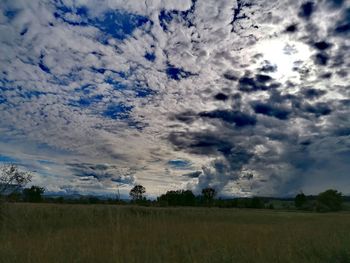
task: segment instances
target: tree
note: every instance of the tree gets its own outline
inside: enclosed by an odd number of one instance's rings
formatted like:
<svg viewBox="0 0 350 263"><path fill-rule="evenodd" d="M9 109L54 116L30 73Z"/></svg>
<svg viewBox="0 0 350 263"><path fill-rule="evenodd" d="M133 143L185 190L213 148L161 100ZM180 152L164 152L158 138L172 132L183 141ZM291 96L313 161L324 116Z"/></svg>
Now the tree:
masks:
<svg viewBox="0 0 350 263"><path fill-rule="evenodd" d="M342 209L342 205L343 199L342 193L337 191L337 190L330 189L320 193L317 197L317 205L316 207L318 211L338 211Z"/></svg>
<svg viewBox="0 0 350 263"><path fill-rule="evenodd" d="M143 195L146 191L145 187L141 185L136 185L130 190L129 194L133 201L139 201L143 199Z"/></svg>
<svg viewBox="0 0 350 263"><path fill-rule="evenodd" d="M0 196L6 195L7 196L19 191L21 189L28 183L31 181L32 177L32 173L19 170L19 169L16 165L12 164L5 164L0 167Z"/></svg>
<svg viewBox="0 0 350 263"><path fill-rule="evenodd" d="M172 191L168 191L164 194L159 197L158 198L158 202L161 204L171 206L191 206L195 205L196 198L192 191L188 190L170 190Z"/></svg>
<svg viewBox="0 0 350 263"><path fill-rule="evenodd" d="M259 209L264 208L264 202L261 198L257 197L253 197L250 201L250 203L248 207L250 208L254 208Z"/></svg>
<svg viewBox="0 0 350 263"><path fill-rule="evenodd" d="M24 200L30 202L41 202L42 200L42 196L45 190L44 188L37 186L31 186L31 188L27 188L23 190Z"/></svg>
<svg viewBox="0 0 350 263"><path fill-rule="evenodd" d="M203 199L206 203L211 203L213 200L216 194L216 193L215 189L209 187L207 188L202 189L202 193Z"/></svg>
<svg viewBox="0 0 350 263"><path fill-rule="evenodd" d="M0 167L0 222L4 216L4 213L2 207L2 197L6 196L6 197L10 196L12 197L13 195L18 193L27 183L31 181L32 176L33 175L29 172L20 171L16 165L12 164L5 164L1 166Z"/></svg>
<svg viewBox="0 0 350 263"><path fill-rule="evenodd" d="M304 193L300 192L302 193L297 194L294 200L295 206L296 208L300 209L304 207L307 201L307 198Z"/></svg>

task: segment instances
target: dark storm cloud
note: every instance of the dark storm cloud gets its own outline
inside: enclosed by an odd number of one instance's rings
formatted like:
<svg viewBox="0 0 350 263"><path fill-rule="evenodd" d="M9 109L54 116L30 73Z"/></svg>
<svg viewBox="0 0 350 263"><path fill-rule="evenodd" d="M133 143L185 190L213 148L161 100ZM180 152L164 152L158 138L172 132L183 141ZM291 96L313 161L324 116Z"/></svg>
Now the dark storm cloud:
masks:
<svg viewBox="0 0 350 263"><path fill-rule="evenodd" d="M325 41L321 41L314 43L314 47L319 50L324 51L322 50L326 50L332 47L332 44Z"/></svg>
<svg viewBox="0 0 350 263"><path fill-rule="evenodd" d="M314 62L318 65L322 66L326 66L329 60L329 58L328 54L324 52L319 52L321 53L317 53L314 57Z"/></svg>
<svg viewBox="0 0 350 263"><path fill-rule="evenodd" d="M324 90L317 89L313 88L305 88L307 89L302 89L301 93L305 96L305 98L313 100L314 99L316 99L326 94L327 92Z"/></svg>
<svg viewBox="0 0 350 263"><path fill-rule="evenodd" d="M240 172L243 166L248 163L254 155L245 147L240 145L241 141L231 136L231 133L221 132L220 130L216 131L208 131L196 132L171 133L168 138L177 150L181 150L193 154L208 156L222 156L212 161L209 166L203 167L203 171L199 171L183 175L192 178L198 178L198 183L195 187L197 191L208 186L214 187L217 191L221 191L228 183L237 180L240 176Z"/></svg>
<svg viewBox="0 0 350 263"><path fill-rule="evenodd" d="M346 36L350 33L350 8L346 8L348 9L344 9L341 19L337 21L334 31L335 34L341 36L343 35Z"/></svg>
<svg viewBox="0 0 350 263"><path fill-rule="evenodd" d="M274 192L282 195L301 188L305 179L304 173L317 165L318 161L309 150L322 139L317 135L311 137L300 134L295 134L289 127L275 123L272 125L267 121L258 122L254 116L254 130L246 133L235 125L230 128L223 126L215 131L172 133L169 139L176 149L195 154L217 157L211 164L203 168L203 173L198 176L198 183L194 188L198 190L208 186L213 186L220 190L224 189L228 185L233 182L244 182L245 178L242 172L243 167L253 167L262 171L266 179L250 178L250 189L242 183L242 191L250 191L263 188L267 184L271 186ZM287 123L290 118L300 118L314 122L317 118L330 115L332 111L332 103L312 102L326 96L327 92L324 90L307 87L294 94L282 93L276 89L268 90L269 98L265 101L252 101L251 105L255 113L272 117ZM250 142L238 139L244 134L252 137L258 143L264 142L267 138L282 145L283 154L271 149L262 154L249 151ZM198 115L205 120L217 119L225 123L234 123L230 111L216 110L209 112L202 112ZM282 163L291 167L290 175L284 177L278 174L278 170L269 170L263 166L264 162L267 166L276 167ZM344 127L331 132L340 136L346 136L350 130ZM255 76L255 81L262 83L271 81L269 77L261 76ZM299 172L303 176L296 176ZM194 117L191 123L196 122Z"/></svg>
<svg viewBox="0 0 350 263"><path fill-rule="evenodd" d="M213 133L213 132L206 131L204 132L173 132L169 134L168 139L175 147L178 150L183 150L190 153L204 155L216 155L220 153L227 153L231 151L232 145L230 141L226 138L220 134Z"/></svg>
<svg viewBox="0 0 350 263"><path fill-rule="evenodd" d="M214 97L215 99L221 101L225 101L229 98L226 94L222 93L217 93Z"/></svg>
<svg viewBox="0 0 350 263"><path fill-rule="evenodd" d="M321 79L330 79L331 78L333 74L331 72L327 72L322 74L319 76Z"/></svg>
<svg viewBox="0 0 350 263"><path fill-rule="evenodd" d="M108 171L109 168L110 167L104 164L100 164L94 165L96 164L82 163L69 163L66 165L68 165L75 176L80 177L92 177L97 179L98 180L102 180L108 178L110 178L114 175Z"/></svg>
<svg viewBox="0 0 350 263"><path fill-rule="evenodd" d="M274 117L281 120L287 120L291 112L287 109L276 105L274 105L267 103L258 102L254 102L252 105L253 109L254 109L255 113Z"/></svg>
<svg viewBox="0 0 350 263"><path fill-rule="evenodd" d="M90 180L95 179L101 182L107 182L109 181L122 184L133 184L135 180L132 173L128 173L122 174L118 171L116 166L105 164L80 163L79 163L67 163L67 165L73 173L74 176L78 177L82 180Z"/></svg>
<svg viewBox="0 0 350 263"><path fill-rule="evenodd" d="M340 70L335 73L339 76L339 77L344 78L348 76L348 72L344 70Z"/></svg>
<svg viewBox="0 0 350 263"><path fill-rule="evenodd" d="M288 25L285 29L285 32L290 33L294 33L298 31L298 29L297 24L290 24L292 25Z"/></svg>
<svg viewBox="0 0 350 263"><path fill-rule="evenodd" d="M306 112L314 114L317 118L318 117L325 115L329 115L332 111L332 110L328 104L323 102L319 102L314 104L305 103L303 106L303 108Z"/></svg>
<svg viewBox="0 0 350 263"><path fill-rule="evenodd" d="M288 120L291 116L309 119L311 117L307 114L313 114L313 116L318 117L327 115L331 114L332 110L331 105L323 102L311 102L325 95L327 91L313 88L303 88L299 93L293 94L285 94L281 95L280 92L276 91L271 92L268 100L264 101L252 101L251 105L255 112L255 113L269 116L274 117L281 120ZM289 104L291 106L285 106Z"/></svg>
<svg viewBox="0 0 350 263"><path fill-rule="evenodd" d="M264 83L266 83L272 80L272 79L273 78L268 75L261 74L257 74L255 77L257 82Z"/></svg>
<svg viewBox="0 0 350 263"><path fill-rule="evenodd" d="M342 127L344 128L339 128L335 130L334 130L333 134L335 135L333 136L341 136L339 137L346 136L350 136L350 127Z"/></svg>
<svg viewBox="0 0 350 263"><path fill-rule="evenodd" d="M220 94L232 94L232 89L228 93L223 87L218 94L216 87L212 101L219 100L226 104L232 103L232 110L219 108L208 111L199 111L197 117L194 112L181 114L177 121L187 125L187 132L172 132L168 138L176 149L192 154L208 156L215 158L198 176L198 184L194 188L199 189L210 185L223 189L232 182L244 182L242 169L251 169L258 173L248 180L252 188L241 187L242 191L253 191L269 186L271 191L281 195L302 189L306 178L317 181L318 165L320 161L330 158L327 150L337 138L331 136L347 136L349 132L349 122L339 112L348 112L348 106L343 106L329 94L337 88L326 86L323 81L332 81L339 76L347 77L346 59L349 47L329 36L322 35L322 29L315 21L320 18L319 13L323 12L323 3L309 1L298 3L295 12L300 19L285 20L283 35L292 38L301 37L312 53L302 61L295 61L295 71L300 83L291 79L281 81L275 77L280 69L261 55L253 58L255 64L260 59L260 64L256 71L248 70L241 72L224 71L223 80L226 85L232 85L240 98L236 101L230 100L234 97L229 95L230 101ZM335 22L331 21L326 25L330 31L336 23L338 35L347 35L347 22L346 11L342 11L342 17ZM246 18L248 7L237 6L236 17ZM337 8L343 5L344 1L327 1L328 7ZM197 125L209 124L215 128L195 132ZM243 113L245 120L242 125L237 125L236 112ZM316 76L315 82L309 80Z"/></svg>
<svg viewBox="0 0 350 263"><path fill-rule="evenodd" d="M197 114L192 111L185 111L187 112L178 113L172 116L170 116L170 120L174 120L175 119L181 122L189 124L194 122L198 117L197 118Z"/></svg>
<svg viewBox="0 0 350 263"><path fill-rule="evenodd" d="M198 178L202 173L202 171L197 171L193 172L184 174L182 175L189 178Z"/></svg>
<svg viewBox="0 0 350 263"><path fill-rule="evenodd" d="M304 3L300 6L299 15L300 17L305 19L309 19L315 10L315 3L311 1Z"/></svg>
<svg viewBox="0 0 350 263"><path fill-rule="evenodd" d="M236 74L230 71L228 71L224 73L223 76L224 78L231 81L235 81L238 80L238 77L235 75Z"/></svg>
<svg viewBox="0 0 350 263"><path fill-rule="evenodd" d="M207 112L203 112L199 113L199 116L205 118L216 119L221 120L227 123L231 124L235 124L236 127L239 127L252 126L256 124L256 120L255 116L239 111L219 110L213 110L215 111Z"/></svg>
<svg viewBox="0 0 350 263"><path fill-rule="evenodd" d="M267 61L265 61L265 65L263 65L260 69L261 72L268 73L276 72L277 70L277 66L275 65L273 65Z"/></svg>
<svg viewBox="0 0 350 263"><path fill-rule="evenodd" d="M270 76L261 74L257 74L254 78L246 76L240 78L239 81L239 87L238 85L239 90L245 92L249 92L264 91L277 88L281 85L280 84L276 82L270 82L273 80Z"/></svg>
<svg viewBox="0 0 350 263"><path fill-rule="evenodd" d="M203 172L198 178L198 183L196 186L196 190L199 191L204 188L209 186L214 188L219 192L221 192L225 186L226 186L230 183L235 182L240 179L247 180L247 178L242 178L241 171L243 166L249 163L249 162L253 156L246 148L238 145L232 145L232 149L224 154L224 158L218 158L212 161L209 166L203 168Z"/></svg>
<svg viewBox="0 0 350 263"><path fill-rule="evenodd" d="M342 7L343 3L344 5L344 0L327 0L327 3L331 5L331 6L335 8L339 8Z"/></svg>

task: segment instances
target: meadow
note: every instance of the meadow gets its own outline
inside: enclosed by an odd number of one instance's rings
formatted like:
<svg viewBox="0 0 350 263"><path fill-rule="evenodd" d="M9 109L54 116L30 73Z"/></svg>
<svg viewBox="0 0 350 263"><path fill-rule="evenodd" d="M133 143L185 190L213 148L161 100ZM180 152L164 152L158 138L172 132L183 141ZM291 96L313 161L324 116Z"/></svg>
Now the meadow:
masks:
<svg viewBox="0 0 350 263"><path fill-rule="evenodd" d="M267 210L208 208L160 208L129 206L103 205L32 204L25 203L5 204L0 231L0 263L43 262L81 263L92 262L125 262L129 263L136 262L202 262L284 262L344 263L350 261L350 212L328 213L314 213Z"/></svg>

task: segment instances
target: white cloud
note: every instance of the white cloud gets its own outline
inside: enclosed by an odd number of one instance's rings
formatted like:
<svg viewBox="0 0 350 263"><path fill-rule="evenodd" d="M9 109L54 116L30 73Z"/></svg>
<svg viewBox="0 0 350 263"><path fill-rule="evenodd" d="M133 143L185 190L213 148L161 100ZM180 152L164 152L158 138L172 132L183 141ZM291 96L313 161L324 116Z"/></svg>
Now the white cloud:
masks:
<svg viewBox="0 0 350 263"><path fill-rule="evenodd" d="M90 190L107 191L108 186L99 183L87 185L80 184L65 165L73 159L77 163L106 163L134 171L135 179L146 186L150 194L157 194L172 187L177 188L205 183L220 185L223 191L240 193L239 187L229 188L231 182L246 182L238 174L241 169L250 169L258 175L257 180L253 179L258 190L248 189L252 193L259 191L282 194L275 186L283 181L287 185L299 170L290 164L294 150L299 153L300 149L289 150L291 146L306 136L317 141L333 132L332 126L345 117L333 114L316 119L309 113L297 113L285 121L261 114L257 115L258 124L244 133L220 122L198 118L191 124L170 120L172 116L191 110L194 114L207 111L238 109L253 114L250 104L256 100L265 101L275 95L265 90L254 93L239 92L237 82L222 77L225 72L230 72L238 78L245 76L253 78L256 71L268 57L254 58L259 52L259 43L270 40L301 43L311 48L312 42L327 38L335 45L330 54L331 60L349 46L348 40L328 35L334 19L338 18L341 10L328 11L321 5L310 24L297 17L300 1L257 2L252 5L244 5L238 15L246 19L237 19L232 26L231 22L238 7L237 1L197 1L193 14L188 14L187 19L173 14L174 18L169 20L167 32L162 29L159 19L160 10L185 11L191 9L192 1L107 1L61 1L64 5L74 9L87 7L89 19L102 18L107 11L119 10L148 17L151 21L134 30L130 36L122 40L110 38L105 44L100 37L107 35L92 24L85 26L73 25L53 16L56 8L52 1L32 1L5 1L0 4L0 10L16 10L17 14L11 19L7 18L4 11L0 13L0 48L1 58L0 83L2 87L0 95L6 98L6 103L1 103L0 129L5 138L9 138L0 153L18 157L28 166L33 165L41 172L40 181L52 189L58 189L56 185L69 186L80 191ZM229 143L240 143L251 150L258 145L266 151L259 152L248 162L237 168L233 179L225 173L214 175L212 164L217 161L230 162L219 154L215 157L194 154L183 149L179 153L167 138L175 130L189 133L222 132ZM313 86L330 91L323 97L318 98L316 102L327 102L338 109L342 106L336 101L350 97L345 87L349 77L338 77L336 72L347 69L346 63L336 67L317 66L309 58L296 74L301 77L300 84L294 86L281 83L280 96L288 94L297 95L304 87ZM182 177L181 171L175 171L166 166L167 160L185 158L192 162L194 171L205 167L208 177L201 177L199 182ZM122 104L133 107L126 120L111 119L103 115L108 105ZM169 64L194 75L178 80L169 79L166 73ZM44 164L38 163L37 159L47 159L37 145L46 145L52 163ZM298 23L299 32L287 35L282 31L291 23ZM73 12L65 14L65 18L72 22L82 21L82 17ZM153 94L145 97L135 95L140 88L153 89ZM227 101L214 100L213 96L219 92L223 92L231 96ZM333 72L332 80L320 79L320 72ZM148 61L144 56L146 52L155 53L155 62ZM318 28L316 40L309 34L312 26ZM141 130L131 127L132 121L145 125ZM296 107L290 99L284 102L284 107ZM310 155L317 155L320 150L310 147ZM127 88L115 88L113 81L122 84ZM78 105L81 98L88 100L88 105ZM349 122L345 119L342 128L349 128ZM344 116L349 112L349 106L342 109ZM241 97L240 101L232 98L237 92ZM272 136L288 138L271 140ZM277 175L280 168L286 175ZM267 161L271 165L263 167Z"/></svg>

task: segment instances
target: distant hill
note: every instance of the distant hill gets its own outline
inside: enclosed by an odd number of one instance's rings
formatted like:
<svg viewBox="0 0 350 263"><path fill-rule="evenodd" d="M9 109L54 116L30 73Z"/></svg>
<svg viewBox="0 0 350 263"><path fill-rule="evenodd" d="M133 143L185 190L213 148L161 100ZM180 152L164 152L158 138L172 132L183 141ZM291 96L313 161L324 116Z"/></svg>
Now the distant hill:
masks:
<svg viewBox="0 0 350 263"><path fill-rule="evenodd" d="M13 184L9 185L0 183L0 191L1 195L7 196L8 195L12 193L21 193L23 189L20 185Z"/></svg>

